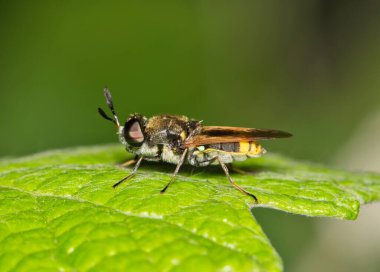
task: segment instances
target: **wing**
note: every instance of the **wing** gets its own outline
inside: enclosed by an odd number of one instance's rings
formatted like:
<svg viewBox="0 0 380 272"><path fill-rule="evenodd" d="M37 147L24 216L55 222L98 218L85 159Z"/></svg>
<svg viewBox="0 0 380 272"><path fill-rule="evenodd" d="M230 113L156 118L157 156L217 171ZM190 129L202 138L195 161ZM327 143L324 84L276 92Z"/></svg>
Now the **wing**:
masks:
<svg viewBox="0 0 380 272"><path fill-rule="evenodd" d="M186 139L182 146L184 147L197 146L209 144L222 143L238 142L245 141L254 141L258 140L280 138L284 138L292 136L291 134L280 130L262 129L249 128L233 127L209 126L205 126L198 135Z"/></svg>

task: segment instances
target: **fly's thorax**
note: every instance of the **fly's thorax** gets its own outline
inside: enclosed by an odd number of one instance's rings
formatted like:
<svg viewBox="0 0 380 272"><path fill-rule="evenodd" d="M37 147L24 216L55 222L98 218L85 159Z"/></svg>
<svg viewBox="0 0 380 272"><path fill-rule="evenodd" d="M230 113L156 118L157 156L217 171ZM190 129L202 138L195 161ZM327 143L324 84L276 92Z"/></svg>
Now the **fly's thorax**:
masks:
<svg viewBox="0 0 380 272"><path fill-rule="evenodd" d="M151 158L160 159L161 157L162 150L162 146L156 145L151 146L146 142L145 142L138 148L132 149L132 151L129 151L139 156L142 156L147 158Z"/></svg>
<svg viewBox="0 0 380 272"><path fill-rule="evenodd" d="M145 130L145 134L147 135L147 140L150 145L154 145L159 144L168 145L174 149L179 149L182 143L199 125L199 121L192 120L185 116L167 115L157 115L159 116L154 116L148 119Z"/></svg>
<svg viewBox="0 0 380 272"><path fill-rule="evenodd" d="M173 164L177 164L180 160L181 154L183 153L179 153L178 150L174 150L174 149L167 145L164 145L162 151L161 156L161 160L165 162Z"/></svg>

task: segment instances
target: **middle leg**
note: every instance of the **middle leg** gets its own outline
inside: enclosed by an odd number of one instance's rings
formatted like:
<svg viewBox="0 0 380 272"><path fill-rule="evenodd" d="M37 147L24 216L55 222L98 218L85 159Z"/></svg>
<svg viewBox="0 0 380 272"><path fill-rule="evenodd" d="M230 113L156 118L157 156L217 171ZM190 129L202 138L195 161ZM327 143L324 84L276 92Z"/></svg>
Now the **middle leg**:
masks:
<svg viewBox="0 0 380 272"><path fill-rule="evenodd" d="M165 192L169 186L175 179L177 174L178 174L179 170L183 163L186 157L186 156L188 149L185 149L183 153L180 158L179 162L178 162L175 170L170 180L167 184L160 192L161 194L165 193Z"/></svg>

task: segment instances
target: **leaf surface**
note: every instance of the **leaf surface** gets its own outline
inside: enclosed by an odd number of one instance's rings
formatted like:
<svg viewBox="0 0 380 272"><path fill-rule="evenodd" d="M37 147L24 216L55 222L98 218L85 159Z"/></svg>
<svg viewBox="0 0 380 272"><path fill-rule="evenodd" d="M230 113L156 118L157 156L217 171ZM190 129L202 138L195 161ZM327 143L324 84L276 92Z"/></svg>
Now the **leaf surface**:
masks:
<svg viewBox="0 0 380 272"><path fill-rule="evenodd" d="M280 258L251 213L251 209L257 206L269 207L294 213L312 216L329 216L354 220L358 215L360 204L378 200L380 196L380 175L351 173L293 161L283 157L274 155L237 164L237 168L245 170L245 174L231 173L236 182L258 197L260 204L254 205L253 200L239 192L230 185L218 167L193 169L184 166L178 177L165 194L161 195L159 191L169 180L175 166L142 162L138 175L114 190L111 186L131 171L118 166L128 158L122 147L112 145L51 151L16 159L5 159L0 162L0 266L3 271L70 271L76 269L80 271L128 270L167 271L227 271L282 271L282 263Z"/></svg>

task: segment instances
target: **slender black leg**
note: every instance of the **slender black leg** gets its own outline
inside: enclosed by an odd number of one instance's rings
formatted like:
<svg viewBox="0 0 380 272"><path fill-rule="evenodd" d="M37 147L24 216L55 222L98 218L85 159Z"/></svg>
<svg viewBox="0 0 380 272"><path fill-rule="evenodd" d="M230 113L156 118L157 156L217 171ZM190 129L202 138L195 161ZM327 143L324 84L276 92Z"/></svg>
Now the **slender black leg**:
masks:
<svg viewBox="0 0 380 272"><path fill-rule="evenodd" d="M176 176L178 173L178 172L186 157L187 151L189 150L185 149L181 157L180 158L179 162L178 162L175 170L170 180L167 184L160 192L162 194L166 191L170 184L175 180Z"/></svg>
<svg viewBox="0 0 380 272"><path fill-rule="evenodd" d="M113 188L115 188L119 185L125 181L129 179L135 175L143 158L144 157L140 157L137 161L135 166L132 171L129 175L122 179L118 182L113 185Z"/></svg>
<svg viewBox="0 0 380 272"><path fill-rule="evenodd" d="M256 196L248 192L235 183L232 179L229 174L229 172L228 168L225 163L224 163L218 158L219 163L224 171L230 183L237 189L241 192L247 195L252 197L255 201L257 204L258 202Z"/></svg>

